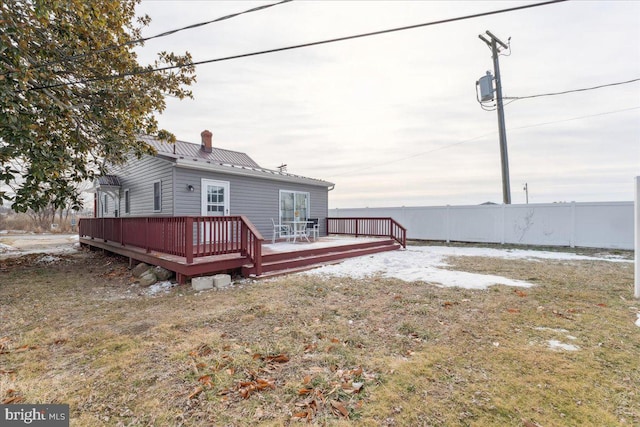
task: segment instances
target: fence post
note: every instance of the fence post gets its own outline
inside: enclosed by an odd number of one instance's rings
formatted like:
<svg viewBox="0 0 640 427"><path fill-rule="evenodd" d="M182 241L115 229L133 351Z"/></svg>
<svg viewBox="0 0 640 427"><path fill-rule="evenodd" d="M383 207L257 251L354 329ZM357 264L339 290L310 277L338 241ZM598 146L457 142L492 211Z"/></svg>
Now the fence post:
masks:
<svg viewBox="0 0 640 427"><path fill-rule="evenodd" d="M634 267L635 287L634 298L640 298L640 176L635 176L635 192L634 215L634 223L635 227L634 240L634 246L635 262Z"/></svg>
<svg viewBox="0 0 640 427"><path fill-rule="evenodd" d="M451 224L450 226L451 221L450 216L450 205L446 205L445 222L445 234L446 232L445 239L447 244L450 243L450 232Z"/></svg>
<svg viewBox="0 0 640 427"><path fill-rule="evenodd" d="M571 201L570 213L571 217L570 219L571 225L570 246L571 248L575 248L576 234L576 206L575 201Z"/></svg>
<svg viewBox="0 0 640 427"><path fill-rule="evenodd" d="M184 244L185 249L185 253L187 264L192 264L194 255L193 240L193 217L186 217L185 220L185 246Z"/></svg>
<svg viewBox="0 0 640 427"><path fill-rule="evenodd" d="M502 204L501 209L502 207L501 214L501 223L502 221L501 228L501 244L505 245L506 239L506 225L507 227L506 220L506 210L508 205L504 204Z"/></svg>

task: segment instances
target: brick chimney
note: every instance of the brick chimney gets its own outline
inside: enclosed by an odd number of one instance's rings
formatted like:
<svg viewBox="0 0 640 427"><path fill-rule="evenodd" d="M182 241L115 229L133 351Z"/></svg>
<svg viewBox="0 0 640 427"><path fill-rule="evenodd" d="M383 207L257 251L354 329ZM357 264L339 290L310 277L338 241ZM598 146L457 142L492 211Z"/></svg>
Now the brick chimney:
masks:
<svg viewBox="0 0 640 427"><path fill-rule="evenodd" d="M208 130L204 130L201 134L201 150L205 152L210 153L212 152L212 133Z"/></svg>

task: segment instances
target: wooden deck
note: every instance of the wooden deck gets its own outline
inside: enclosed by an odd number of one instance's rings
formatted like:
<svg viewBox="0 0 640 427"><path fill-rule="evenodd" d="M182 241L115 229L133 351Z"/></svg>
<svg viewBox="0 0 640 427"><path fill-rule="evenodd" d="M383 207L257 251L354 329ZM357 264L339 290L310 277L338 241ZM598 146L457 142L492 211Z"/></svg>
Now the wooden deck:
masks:
<svg viewBox="0 0 640 427"><path fill-rule="evenodd" d="M306 242L265 244L265 240L245 217L174 217L170 218L93 218L80 220L79 241L81 245L95 249L100 249L128 257L131 265L136 261L160 266L174 272L179 283L184 283L191 277L223 273L240 274L246 277L262 278L307 269L348 258L397 249L406 245L406 230L389 218L367 219L346 218L342 219L327 218L327 228L333 235L322 237L316 241Z"/></svg>
<svg viewBox="0 0 640 427"><path fill-rule="evenodd" d="M304 270L340 261L345 259L379 252L400 249L401 245L388 238L345 238L328 236L314 241L294 244L283 242L262 245L262 271L260 275L256 275L255 266L239 253L207 256L195 258L192 263L188 263L186 257L153 251L148 252L143 248L122 245L116 242L104 241L81 237L79 240L82 245L95 249L100 249L128 257L132 265L136 261L160 266L174 272L179 283L184 283L192 277L222 273L239 274L245 277L265 278Z"/></svg>

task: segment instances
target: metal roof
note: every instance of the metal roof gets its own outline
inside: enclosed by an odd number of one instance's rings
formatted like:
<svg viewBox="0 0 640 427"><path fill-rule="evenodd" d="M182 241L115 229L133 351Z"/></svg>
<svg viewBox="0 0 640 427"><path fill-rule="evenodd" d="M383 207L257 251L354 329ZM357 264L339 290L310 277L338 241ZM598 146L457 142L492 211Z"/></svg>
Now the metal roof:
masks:
<svg viewBox="0 0 640 427"><path fill-rule="evenodd" d="M97 178L98 183L97 187L101 187L110 186L117 187L121 186L120 182L118 177L114 175L104 175Z"/></svg>
<svg viewBox="0 0 640 427"><path fill-rule="evenodd" d="M150 136L141 136L139 139L150 145L161 155L168 155L172 157L180 157L213 161L217 163L258 168L261 167L245 153L212 147L212 152L206 152L202 150L200 145L182 141L176 141L175 144L159 140Z"/></svg>
<svg viewBox="0 0 640 427"><path fill-rule="evenodd" d="M302 183L311 185L331 187L335 185L331 182L264 168L261 167L245 153L212 147L212 151L209 153L202 150L200 145L178 140L174 144L162 141L150 136L141 136L138 138L153 147L157 151L158 156L173 159L179 166L205 170L215 169L221 172L244 175L257 176L271 179Z"/></svg>

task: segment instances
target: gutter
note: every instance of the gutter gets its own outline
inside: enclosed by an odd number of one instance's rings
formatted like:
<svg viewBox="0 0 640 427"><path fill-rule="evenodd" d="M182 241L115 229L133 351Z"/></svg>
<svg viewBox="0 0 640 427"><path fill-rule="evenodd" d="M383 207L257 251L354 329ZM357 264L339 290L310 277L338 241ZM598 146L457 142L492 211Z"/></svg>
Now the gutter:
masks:
<svg viewBox="0 0 640 427"><path fill-rule="evenodd" d="M190 160L184 159L175 159L176 166L189 169L217 172L226 174L259 178L294 183L325 187L333 189L336 185L327 181L292 175L285 175L275 171L270 171L262 169L258 170L249 167L218 164L208 162L202 162L194 159Z"/></svg>

